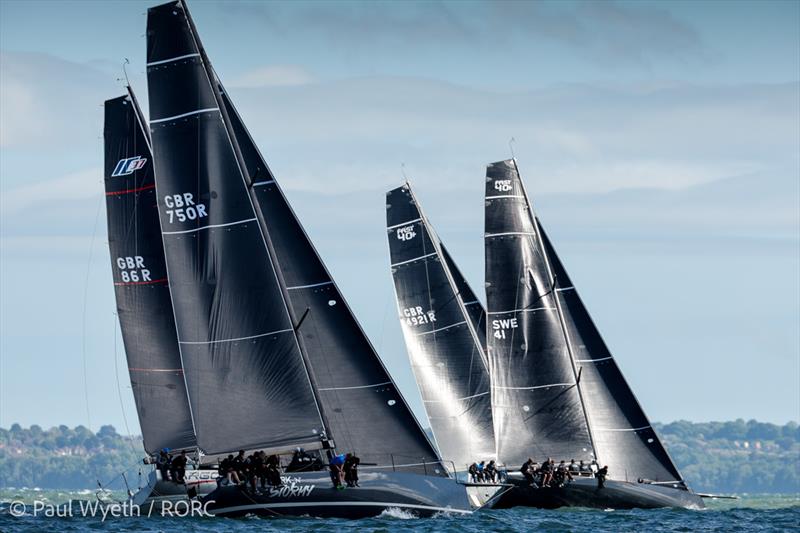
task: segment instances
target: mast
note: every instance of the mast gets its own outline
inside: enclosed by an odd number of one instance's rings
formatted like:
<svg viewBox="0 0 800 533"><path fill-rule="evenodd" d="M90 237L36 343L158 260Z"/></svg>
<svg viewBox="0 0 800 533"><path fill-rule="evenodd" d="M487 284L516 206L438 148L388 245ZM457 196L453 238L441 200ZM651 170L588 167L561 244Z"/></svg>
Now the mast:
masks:
<svg viewBox="0 0 800 533"><path fill-rule="evenodd" d="M224 123L228 138L236 156L236 160L246 185L251 206L256 215L263 240L268 250L272 270L276 275L281 292L282 303L291 320L293 327L295 340L301 353L304 366L310 382L315 404L323 424L324 436L323 442L327 447L327 440L332 440L329 426L322 403L319 397L318 387L301 337L297 331L300 325L292 306L288 304L289 296L279 263L262 211L255 197L255 192L253 188L253 181L249 175L242 151L231 125L231 118L220 91L220 85L204 47L198 36L198 32L184 0L178 0L184 3L184 12L192 37L201 57L205 72L212 90Z"/></svg>
<svg viewBox="0 0 800 533"><path fill-rule="evenodd" d="M537 238L542 246L542 253L552 288L560 323L566 344L572 368L576 383L577 390L589 435L590 441L593 451L593 455L599 464L600 462L593 432L584 400L582 389L580 382L580 375L577 370L571 340L568 333L563 311L558 295L557 280L553 275L548 254L544 247L538 222L524 184L519 172L516 159L512 158L515 170L520 178L519 181L529 212Z"/></svg>

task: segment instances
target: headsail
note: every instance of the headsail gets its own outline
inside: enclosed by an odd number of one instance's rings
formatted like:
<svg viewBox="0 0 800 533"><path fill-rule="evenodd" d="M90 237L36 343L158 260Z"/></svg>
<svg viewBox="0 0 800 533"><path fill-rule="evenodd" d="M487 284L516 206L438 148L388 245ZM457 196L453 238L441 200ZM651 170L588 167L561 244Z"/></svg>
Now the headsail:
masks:
<svg viewBox="0 0 800 533"><path fill-rule="evenodd" d="M243 448L318 447L324 426L309 377L268 246L252 204L236 144L223 117L219 95L182 1L175 2L148 9L147 53L151 127L162 230L187 385L199 447L208 455Z"/></svg>
<svg viewBox="0 0 800 533"><path fill-rule="evenodd" d="M355 318L299 221L227 95L222 95L245 161L251 186L276 253L277 262L287 286L289 302L297 316L304 317L298 332L315 378L329 428L339 452L356 452L364 463L387 466L414 465L402 467L402 471L445 475L435 451Z"/></svg>
<svg viewBox="0 0 800 533"><path fill-rule="evenodd" d="M598 460L609 465L611 478L632 481L642 478L658 481L680 480L681 476L659 439L607 347L543 229L539 223L539 231L555 277L556 291L564 318L575 361L581 376L580 386L584 392L584 402L592 429Z"/></svg>
<svg viewBox="0 0 800 533"><path fill-rule="evenodd" d="M388 239L398 312L412 366L440 453L448 466L453 462L456 471L465 471L473 461L493 458L495 454L488 369L485 354L485 326L482 306L457 268L425 217L408 184L388 192L386 201Z"/></svg>
<svg viewBox="0 0 800 533"><path fill-rule="evenodd" d="M519 465L529 457L591 460L594 449L577 381L577 374L567 345L557 306L556 289L526 194L513 160L492 163L486 168L485 231L488 357L492 379L492 408L499 460L509 465Z"/></svg>
<svg viewBox="0 0 800 533"><path fill-rule="evenodd" d="M196 444L176 333L156 203L152 158L146 125L130 88L130 94L105 101L105 182L108 237L118 315L128 364L132 388L146 451L152 454L163 448L180 449L194 448Z"/></svg>

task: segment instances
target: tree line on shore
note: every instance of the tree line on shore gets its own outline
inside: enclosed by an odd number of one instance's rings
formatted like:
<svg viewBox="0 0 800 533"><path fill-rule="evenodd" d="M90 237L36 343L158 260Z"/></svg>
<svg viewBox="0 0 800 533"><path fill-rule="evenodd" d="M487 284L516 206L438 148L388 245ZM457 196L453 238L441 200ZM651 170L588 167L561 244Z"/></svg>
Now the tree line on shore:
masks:
<svg viewBox="0 0 800 533"><path fill-rule="evenodd" d="M666 446L685 478L695 490L705 492L754 493L800 493L800 428L796 422L780 425L739 419L734 421L698 423L683 421L655 425ZM96 433L83 426L72 428L63 425L46 430L35 424L26 429L14 423L9 429L0 428L0 487L32 487L66 489L83 489L96 487L98 481L115 489L124 488L124 481L119 474L125 470L132 488L137 487L139 474L146 476L148 471L141 461L144 454L140 437L119 435L113 426L103 425Z"/></svg>

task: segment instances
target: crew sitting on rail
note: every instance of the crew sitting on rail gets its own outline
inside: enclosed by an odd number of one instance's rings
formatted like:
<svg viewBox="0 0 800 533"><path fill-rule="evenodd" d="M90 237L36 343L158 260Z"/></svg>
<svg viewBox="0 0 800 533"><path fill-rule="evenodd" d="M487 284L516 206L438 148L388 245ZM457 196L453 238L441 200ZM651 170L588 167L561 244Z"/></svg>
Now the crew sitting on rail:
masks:
<svg viewBox="0 0 800 533"><path fill-rule="evenodd" d="M230 454L220 462L218 471L221 478L227 479L228 483L239 484L240 480L238 475L236 471L233 467L234 456Z"/></svg>
<svg viewBox="0 0 800 533"><path fill-rule="evenodd" d="M497 470L496 465L494 460L490 460L488 464L484 469L484 480L488 482L496 483L497 477Z"/></svg>
<svg viewBox="0 0 800 533"><path fill-rule="evenodd" d="M556 486L562 486L568 481L572 481L573 477L565 461L561 460L555 470L554 479Z"/></svg>
<svg viewBox="0 0 800 533"><path fill-rule="evenodd" d="M535 486L535 474L537 470L534 462L532 458L528 458L528 460L524 463L520 469L520 471L526 480L529 486Z"/></svg>
<svg viewBox="0 0 800 533"><path fill-rule="evenodd" d="M176 483L183 484L185 481L185 474L187 463L186 451L182 450L179 455L175 457L171 460L170 473L172 480Z"/></svg>
<svg viewBox="0 0 800 533"><path fill-rule="evenodd" d="M548 458L542 465L540 470L542 474L541 486L549 486L553 478L554 470L554 462L552 458Z"/></svg>
<svg viewBox="0 0 800 533"><path fill-rule="evenodd" d="M592 473L591 467L582 460L580 460L579 469L581 477L582 476L590 476Z"/></svg>
<svg viewBox="0 0 800 533"><path fill-rule="evenodd" d="M168 481L171 479L169 475L170 468L171 464L171 459L169 455L170 448L163 448L159 453L156 459L156 464L157 468L161 475L163 481Z"/></svg>
<svg viewBox="0 0 800 533"><path fill-rule="evenodd" d="M474 462L469 466L468 471L471 481L471 482L476 483L478 482L478 474L477 463Z"/></svg>
<svg viewBox="0 0 800 533"><path fill-rule="evenodd" d="M286 472L318 471L323 469L324 466L318 455L311 455L302 448L296 448L289 464L286 468Z"/></svg>
<svg viewBox="0 0 800 533"><path fill-rule="evenodd" d="M572 459L568 466L568 469L571 475L579 475L580 471L579 465L576 463L575 459Z"/></svg>

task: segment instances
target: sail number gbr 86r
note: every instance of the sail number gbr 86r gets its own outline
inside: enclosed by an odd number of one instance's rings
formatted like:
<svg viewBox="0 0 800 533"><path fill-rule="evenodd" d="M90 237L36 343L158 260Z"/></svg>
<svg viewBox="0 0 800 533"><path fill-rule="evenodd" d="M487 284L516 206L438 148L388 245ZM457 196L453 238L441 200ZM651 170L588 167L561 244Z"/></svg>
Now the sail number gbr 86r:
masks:
<svg viewBox="0 0 800 533"><path fill-rule="evenodd" d="M202 203L196 203L193 199L193 193L165 195L164 199L164 204L167 208L165 211L169 218L170 225L176 221L181 222L207 217L207 212L206 205Z"/></svg>

